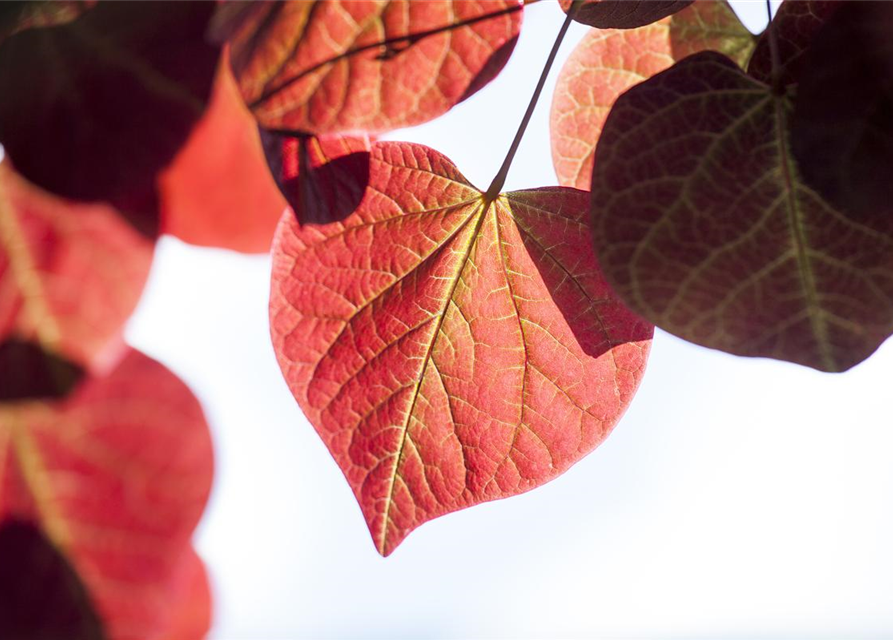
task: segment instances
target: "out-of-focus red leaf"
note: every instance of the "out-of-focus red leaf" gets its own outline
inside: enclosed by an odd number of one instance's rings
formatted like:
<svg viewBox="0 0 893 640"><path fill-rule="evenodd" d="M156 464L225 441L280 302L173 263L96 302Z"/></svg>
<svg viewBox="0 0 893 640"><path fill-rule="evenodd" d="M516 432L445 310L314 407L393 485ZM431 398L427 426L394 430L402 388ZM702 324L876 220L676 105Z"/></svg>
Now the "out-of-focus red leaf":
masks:
<svg viewBox="0 0 893 640"><path fill-rule="evenodd" d="M211 624L212 601L209 583L204 564L191 547L181 562L173 591L173 614L167 629L159 640L200 640L205 637Z"/></svg>
<svg viewBox="0 0 893 640"><path fill-rule="evenodd" d="M797 84L804 67L804 54L818 31L842 4L844 0L793 0L782 2L768 29L761 36L748 66L748 73L757 79L767 84L772 84L772 66L770 40L770 31L774 31L777 38L780 65L779 80L782 85Z"/></svg>
<svg viewBox="0 0 893 640"><path fill-rule="evenodd" d="M96 0L56 0L49 2L38 0L4 0L0 5L0 42L7 37L25 29L58 25L74 20L84 12L96 4Z"/></svg>
<svg viewBox="0 0 893 640"><path fill-rule="evenodd" d="M255 120L244 105L225 58L219 68L211 100L205 113L172 163L159 177L159 187L161 203L162 230L192 244L226 248L249 253L268 252L277 223L286 205L275 184L265 161Z"/></svg>
<svg viewBox="0 0 893 640"><path fill-rule="evenodd" d="M598 145L592 183L592 201L596 254L613 289L636 311L666 330L693 342L737 354L780 358L828 371L843 371L868 357L893 330L893 218L854 221L832 206L801 181L789 150L790 100L742 72L736 64L717 53L705 52L688 58L620 96L608 118Z"/></svg>
<svg viewBox="0 0 893 640"><path fill-rule="evenodd" d="M278 360L292 392L343 471L360 504L379 552L387 556L413 528L435 517L482 502L521 493L554 478L601 443L629 404L643 371L653 329L618 302L602 278L591 247L586 192L558 187L503 194L491 203L442 155L423 146L388 142L372 145L369 184L358 210L340 223L302 227L286 212L275 237L271 303L271 331Z"/></svg>
<svg viewBox="0 0 893 640"><path fill-rule="evenodd" d="M855 220L893 217L893 74L893 4L886 2L853 2L844 4L818 33L804 58L792 124L791 143L793 153L804 181Z"/></svg>
<svg viewBox="0 0 893 640"><path fill-rule="evenodd" d="M205 30L215 6L211 3L175 2L114 2L101 3L75 20L59 26L25 30L0 43L0 141L22 175L39 186L67 198L90 201L106 201L117 207L141 232L152 236L158 229L156 181L158 172L171 161L203 111L210 92L220 49L205 42Z"/></svg>
<svg viewBox="0 0 893 640"><path fill-rule="evenodd" d="M122 346L121 327L135 307L147 277L152 257L152 244L129 227L115 210L105 205L74 204L42 191L19 177L7 161L0 164L0 342L14 336L35 342L80 364L102 368L116 358Z"/></svg>
<svg viewBox="0 0 893 640"><path fill-rule="evenodd" d="M233 69L245 100L263 127L317 134L347 132L379 132L421 123L436 117L481 88L499 72L513 49L521 24L522 0L381 0L374 2L351 2L344 0L323 0L319 2L255 2L223 6L218 17L217 35L230 39Z"/></svg>
<svg viewBox="0 0 893 640"><path fill-rule="evenodd" d="M211 440L201 409L191 392L163 366L132 350L109 375L85 379L67 398L55 402L25 401L0 404L0 522L12 519L32 523L70 563L83 583L110 638L147 639L164 637L172 626L193 615L183 610L187 599L199 607L198 618L206 608L200 587L190 587L195 569L190 537L209 495L212 471Z"/></svg>
<svg viewBox="0 0 893 640"><path fill-rule="evenodd" d="M582 0L574 15L574 20L600 29L631 29L651 24L680 11L691 5L694 0ZM564 11L568 12L575 0L559 0L561 6Z"/></svg>
<svg viewBox="0 0 893 640"><path fill-rule="evenodd" d="M105 637L100 620L77 574L63 556L32 523L11 519L0 523L0 589L0 637L9 640L101 640Z"/></svg>
<svg viewBox="0 0 893 640"><path fill-rule="evenodd" d="M263 131L261 135L270 169L281 191L300 223L322 224L342 220L356 210L364 194L369 181L370 141L367 136L343 136L335 134L321 137L309 136L297 136Z"/></svg>
<svg viewBox="0 0 893 640"><path fill-rule="evenodd" d="M589 189L594 153L600 132L610 109L617 97L634 85L667 68L676 60L706 49L716 49L733 57L743 65L754 48L753 36L742 25L726 2L722 0L699 0L670 18L635 30L594 30L585 35L562 68L553 97L550 119L552 159L560 184L583 189Z"/></svg>

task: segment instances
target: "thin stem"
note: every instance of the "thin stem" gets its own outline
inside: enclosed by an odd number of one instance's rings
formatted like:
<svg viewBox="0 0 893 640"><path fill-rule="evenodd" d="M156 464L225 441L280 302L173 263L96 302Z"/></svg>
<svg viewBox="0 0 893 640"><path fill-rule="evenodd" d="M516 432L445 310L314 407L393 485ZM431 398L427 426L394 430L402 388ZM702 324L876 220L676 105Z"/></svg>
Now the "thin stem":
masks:
<svg viewBox="0 0 893 640"><path fill-rule="evenodd" d="M782 85L781 68L778 40L776 31L773 27L773 20L771 0L766 0L766 5L768 17L767 30L767 35L769 43L771 66L771 84L773 91L776 95L780 95L784 93L784 89Z"/></svg>
<svg viewBox="0 0 893 640"><path fill-rule="evenodd" d="M491 183L485 195L485 202L493 202L501 191L513 160L534 111L555 58L581 0L576 0L568 11L564 22L554 43L539 79L532 97L509 150L498 172Z"/></svg>

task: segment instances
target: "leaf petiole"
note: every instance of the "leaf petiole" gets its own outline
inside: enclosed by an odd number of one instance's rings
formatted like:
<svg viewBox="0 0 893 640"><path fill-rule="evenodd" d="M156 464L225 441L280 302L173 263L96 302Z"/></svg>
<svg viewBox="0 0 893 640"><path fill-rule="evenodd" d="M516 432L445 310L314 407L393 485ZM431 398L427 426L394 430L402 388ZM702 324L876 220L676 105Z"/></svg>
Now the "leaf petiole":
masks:
<svg viewBox="0 0 893 640"><path fill-rule="evenodd" d="M534 111L555 58L566 33L582 0L576 0L568 11L564 22L558 34L542 71L539 79L526 111L513 140L510 148L498 172L491 183L485 194L485 201L488 203L493 201L501 191L513 160Z"/></svg>

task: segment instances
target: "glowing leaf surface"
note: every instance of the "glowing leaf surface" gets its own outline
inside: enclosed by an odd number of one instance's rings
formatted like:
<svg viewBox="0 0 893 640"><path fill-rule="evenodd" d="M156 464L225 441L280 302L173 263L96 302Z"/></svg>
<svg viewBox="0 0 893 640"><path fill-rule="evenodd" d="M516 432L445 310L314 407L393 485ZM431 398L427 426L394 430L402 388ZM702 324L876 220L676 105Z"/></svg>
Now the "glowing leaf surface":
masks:
<svg viewBox="0 0 893 640"><path fill-rule="evenodd" d="M268 252L275 227L286 205L270 175L261 146L256 121L244 105L225 59L218 70L212 97L205 113L172 163L159 177L159 186L162 230L192 244L226 248L249 253Z"/></svg>
<svg viewBox="0 0 893 640"><path fill-rule="evenodd" d="M589 190L594 154L599 135L609 111L619 95L634 85L667 68L675 61L705 49L716 49L733 57L743 65L753 49L754 39L741 24L726 2L715 0L699 0L687 8L660 22L632 30L594 30L586 34L562 68L553 97L550 119L552 158L560 184Z"/></svg>
<svg viewBox="0 0 893 640"><path fill-rule="evenodd" d="M66 558L87 590L109 638L160 638L183 619L207 619L207 598L202 596L200 568L190 546L190 538L209 494L212 469L211 439L198 402L185 386L163 366L136 352L130 352L108 376L86 378L67 398L53 402L28 400L0 404L0 521L31 522ZM182 610L184 606L198 608L192 615Z"/></svg>
<svg viewBox="0 0 893 640"><path fill-rule="evenodd" d="M856 221L833 207L801 181L789 149L790 101L742 72L733 62L718 54L707 52L693 56L621 95L607 121L598 146L592 186L592 202L596 252L612 288L635 310L657 325L688 340L741 355L776 357L828 371L845 370L869 356L893 330L893 225L890 217Z"/></svg>
<svg viewBox="0 0 893 640"><path fill-rule="evenodd" d="M387 556L412 529L434 517L482 502L521 493L555 477L598 445L609 433L629 403L642 375L653 329L617 302L602 278L591 248L587 218L587 194L574 189L550 188L504 194L488 204L445 157L419 144L375 143L371 151L369 184L357 211L338 224L299 227L293 215L284 215L275 239L270 325L277 357L293 394L344 472L360 504L379 552Z"/></svg>
<svg viewBox="0 0 893 640"><path fill-rule="evenodd" d="M232 64L244 98L263 127L317 134L364 131L378 132L425 122L443 113L484 86L504 65L515 43L521 24L522 0L380 0L373 2L351 2L344 0L327 0L316 3L298 2L250 3L221 8L217 32L228 37L231 46Z"/></svg>
<svg viewBox="0 0 893 640"><path fill-rule="evenodd" d="M83 365L102 365L114 359L122 346L121 331L124 322L134 309L147 277L152 257L152 245L129 226L114 209L107 206L78 204L60 199L28 183L5 161L0 166L0 341L14 336L34 341Z"/></svg>

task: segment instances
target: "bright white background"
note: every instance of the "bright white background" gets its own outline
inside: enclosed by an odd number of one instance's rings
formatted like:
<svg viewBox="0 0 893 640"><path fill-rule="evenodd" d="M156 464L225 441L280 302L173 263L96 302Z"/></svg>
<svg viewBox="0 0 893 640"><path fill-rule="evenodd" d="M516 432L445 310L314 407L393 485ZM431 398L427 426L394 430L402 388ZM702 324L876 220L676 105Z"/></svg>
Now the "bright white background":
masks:
<svg viewBox="0 0 893 640"><path fill-rule="evenodd" d="M646 377L631 408L607 442L556 481L527 494L447 516L422 526L387 560L378 557L348 485L287 390L272 354L267 325L269 259L193 248L168 238L161 242L146 295L127 332L131 343L167 364L191 386L204 405L215 438L217 475L211 502L197 533L197 546L208 565L215 589L215 637L225 639L331 638L838 637L878 637L893 633L893 341L846 375L830 375L779 362L737 358L699 348L658 331ZM473 183L485 188L501 163L563 16L554 3L529 6L520 42L507 68L489 87L436 122L389 136L428 144L450 156ZM555 184L548 143L548 109L557 69L586 30L577 24L569 35L505 187L512 189ZM762 28L764 4L737 3L751 28Z"/></svg>

